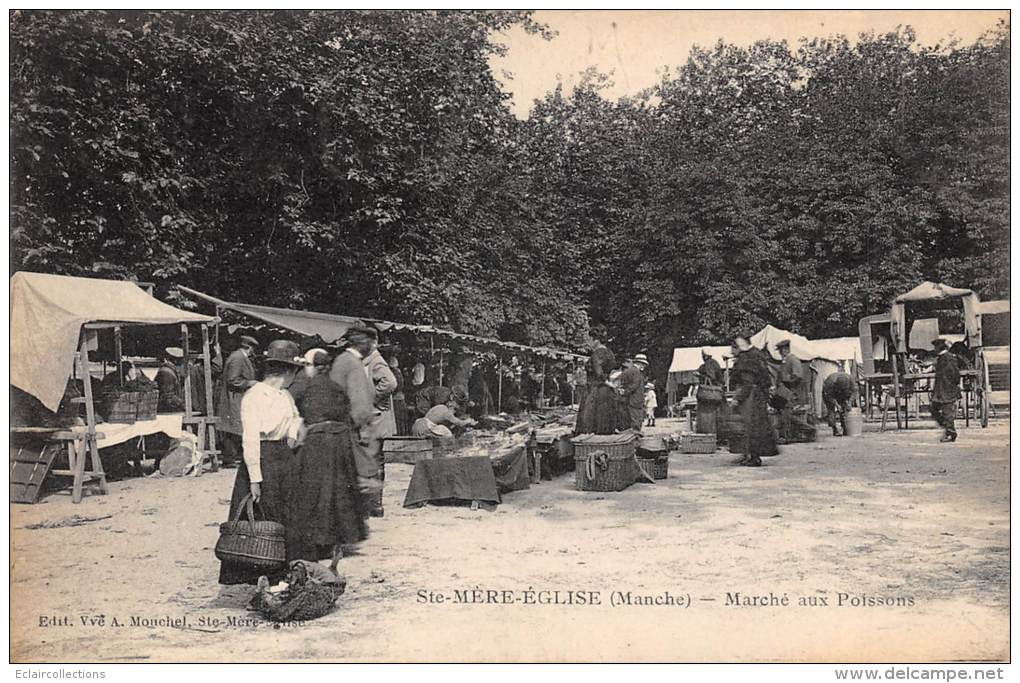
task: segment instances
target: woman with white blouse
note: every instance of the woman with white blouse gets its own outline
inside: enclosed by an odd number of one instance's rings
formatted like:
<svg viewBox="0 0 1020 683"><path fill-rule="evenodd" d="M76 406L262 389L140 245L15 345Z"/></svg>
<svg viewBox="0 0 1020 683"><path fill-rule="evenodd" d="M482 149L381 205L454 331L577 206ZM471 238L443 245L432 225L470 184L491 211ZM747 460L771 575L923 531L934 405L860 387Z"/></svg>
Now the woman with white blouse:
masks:
<svg viewBox="0 0 1020 683"><path fill-rule="evenodd" d="M278 339L268 346L264 363L264 378L246 391L241 402L243 460L238 469L231 498L229 520L233 518L249 493L255 500L257 513L263 519L288 525L287 513L293 487L295 448L304 440L305 428L291 394L286 389L303 363L296 343ZM256 584L261 572L229 562L222 562L219 582L226 585L243 583Z"/></svg>

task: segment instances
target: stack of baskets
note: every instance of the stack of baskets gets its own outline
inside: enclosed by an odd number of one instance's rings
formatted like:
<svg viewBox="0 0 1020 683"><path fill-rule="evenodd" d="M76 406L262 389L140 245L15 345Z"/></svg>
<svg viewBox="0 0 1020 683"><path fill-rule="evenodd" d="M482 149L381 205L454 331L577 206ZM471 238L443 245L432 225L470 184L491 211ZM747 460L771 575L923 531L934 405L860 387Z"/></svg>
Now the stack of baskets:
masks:
<svg viewBox="0 0 1020 683"><path fill-rule="evenodd" d="M685 433L681 435L680 448L681 452L687 454L708 454L715 453L717 447L716 434Z"/></svg>
<svg viewBox="0 0 1020 683"><path fill-rule="evenodd" d="M653 479L659 480L668 478L668 448L663 438L658 436L643 437L639 443L637 453L637 462L644 472Z"/></svg>
<svg viewBox="0 0 1020 683"><path fill-rule="evenodd" d="M575 472L575 489L583 491L621 491L634 483L636 477L635 464L636 447L638 438L637 434L631 432L622 434L608 435L582 434L571 440L574 448Z"/></svg>

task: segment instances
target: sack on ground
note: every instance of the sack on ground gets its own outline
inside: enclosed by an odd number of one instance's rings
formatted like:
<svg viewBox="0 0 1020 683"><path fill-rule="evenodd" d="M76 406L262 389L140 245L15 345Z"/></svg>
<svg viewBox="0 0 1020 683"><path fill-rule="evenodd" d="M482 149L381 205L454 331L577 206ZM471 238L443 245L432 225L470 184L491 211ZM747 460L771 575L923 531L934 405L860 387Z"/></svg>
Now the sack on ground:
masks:
<svg viewBox="0 0 1020 683"><path fill-rule="evenodd" d="M270 586L268 579L264 576L259 579L257 591L250 604L250 608L258 612L270 621L278 622L307 621L324 616L335 609L337 599L345 592L346 581L331 570L319 564L302 560L291 561L289 571L285 579L275 586Z"/></svg>

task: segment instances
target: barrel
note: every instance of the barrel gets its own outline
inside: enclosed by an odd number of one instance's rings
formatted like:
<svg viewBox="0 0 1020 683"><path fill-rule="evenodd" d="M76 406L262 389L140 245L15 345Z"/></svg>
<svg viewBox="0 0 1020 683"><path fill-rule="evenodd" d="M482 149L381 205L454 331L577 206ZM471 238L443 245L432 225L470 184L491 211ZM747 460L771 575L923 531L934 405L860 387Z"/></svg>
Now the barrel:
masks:
<svg viewBox="0 0 1020 683"><path fill-rule="evenodd" d="M846 431L846 435L855 437L863 435L863 416L859 408L853 407L848 412L845 418Z"/></svg>

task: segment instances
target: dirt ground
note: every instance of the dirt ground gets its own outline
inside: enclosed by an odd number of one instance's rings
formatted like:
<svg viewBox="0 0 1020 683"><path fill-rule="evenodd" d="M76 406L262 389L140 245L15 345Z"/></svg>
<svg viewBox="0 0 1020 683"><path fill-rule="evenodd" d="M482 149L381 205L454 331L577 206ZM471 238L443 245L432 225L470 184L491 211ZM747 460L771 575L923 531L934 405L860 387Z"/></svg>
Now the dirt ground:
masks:
<svg viewBox="0 0 1020 683"><path fill-rule="evenodd" d="M219 586L213 547L226 514L234 469L187 479L134 478L112 483L108 494L73 505L67 492L51 493L41 504L12 506L12 659L19 662L44 661L896 661L1001 660L1009 657L1009 426L1005 419L963 430L956 444L940 444L931 423L907 432L877 432L871 424L864 436L788 446L759 469L732 466L735 457L722 450L713 455L670 455L670 479L609 494L574 491L572 473L507 496L493 512L459 507L401 508L412 466L388 465L385 518L372 520L371 538L340 565L350 584L336 612L316 621L281 627L255 621L245 608L250 588ZM27 525L74 516L110 517L75 527L27 529ZM660 419L657 432L674 431L678 423ZM582 592L589 604L562 604ZM131 625L131 617L156 621L155 626ZM445 603L429 602L429 592L445 596ZM629 591L632 604L613 604Z"/></svg>

